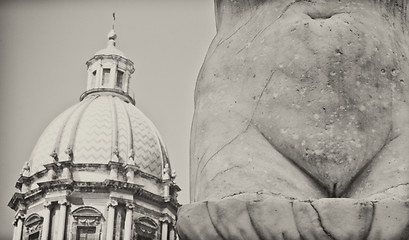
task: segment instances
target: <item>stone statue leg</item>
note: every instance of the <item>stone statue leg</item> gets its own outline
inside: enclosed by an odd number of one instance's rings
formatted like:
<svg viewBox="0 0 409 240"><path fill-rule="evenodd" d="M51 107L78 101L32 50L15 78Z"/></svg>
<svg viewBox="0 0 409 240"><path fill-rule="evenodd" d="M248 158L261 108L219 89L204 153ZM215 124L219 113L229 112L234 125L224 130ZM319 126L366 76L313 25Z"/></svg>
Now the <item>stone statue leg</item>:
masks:
<svg viewBox="0 0 409 240"><path fill-rule="evenodd" d="M261 199L270 197L292 199L318 199L326 196L327 194L313 179L274 149L261 133L252 125L248 129L238 135L231 141L227 144L223 146L208 160L204 159L199 168L197 173L198 179L196 189L202 189L194 194L197 199L203 200L232 198L253 199Z"/></svg>
<svg viewBox="0 0 409 240"><path fill-rule="evenodd" d="M408 159L409 153L409 149L407 145L409 137L406 133L396 137L390 142L386 144L382 151L378 154L368 166L369 167L364 168L352 185L349 190L345 193L345 197L360 199L377 200L391 198L393 197L398 199L407 200L407 196L409 191L409 173L408 175L409 163Z"/></svg>

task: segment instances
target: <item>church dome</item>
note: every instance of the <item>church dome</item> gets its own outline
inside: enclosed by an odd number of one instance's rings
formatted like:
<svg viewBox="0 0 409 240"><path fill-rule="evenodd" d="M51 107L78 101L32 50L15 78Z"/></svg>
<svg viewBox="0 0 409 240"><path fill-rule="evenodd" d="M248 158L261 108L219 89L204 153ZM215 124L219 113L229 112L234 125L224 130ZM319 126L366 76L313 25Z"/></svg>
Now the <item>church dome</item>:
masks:
<svg viewBox="0 0 409 240"><path fill-rule="evenodd" d="M80 101L57 116L46 128L40 137L29 159L25 163L15 186L18 190L7 205L16 212L14 224L14 239L20 240L29 239L134 239L160 239L171 240L176 238L174 228L178 205L177 192L181 190L175 182L176 174L171 168L167 153L162 140L157 130L150 120L137 108L129 88L131 75L134 71L134 63L116 48L114 25L108 36L108 46L96 54L86 62L88 76L86 90L80 95Z"/></svg>
<svg viewBox="0 0 409 240"><path fill-rule="evenodd" d="M124 56L122 52L116 48L116 34L113 29L109 32L107 47L96 53L91 59L86 62L88 72L87 89L80 97L80 102L69 108L52 121L40 137L28 161L24 166L21 174L25 177L33 177L40 183L44 172L49 172L47 179L67 178L77 181L102 181L109 179L132 182L136 179L141 182L140 177L124 174L130 171L147 179L166 180L173 179L175 175L171 170L167 153L158 131L149 119L136 107L129 88L131 75L134 71L134 66L132 61Z"/></svg>
<svg viewBox="0 0 409 240"><path fill-rule="evenodd" d="M131 103L125 100L115 93L97 92L87 96L81 101L65 111L49 124L39 139L32 153L29 162L31 176L45 169L44 165L68 159L74 164L108 164L113 161L124 165L130 162L138 167L140 171L161 179L162 171L166 164L170 165L166 151L158 132L150 120Z"/></svg>

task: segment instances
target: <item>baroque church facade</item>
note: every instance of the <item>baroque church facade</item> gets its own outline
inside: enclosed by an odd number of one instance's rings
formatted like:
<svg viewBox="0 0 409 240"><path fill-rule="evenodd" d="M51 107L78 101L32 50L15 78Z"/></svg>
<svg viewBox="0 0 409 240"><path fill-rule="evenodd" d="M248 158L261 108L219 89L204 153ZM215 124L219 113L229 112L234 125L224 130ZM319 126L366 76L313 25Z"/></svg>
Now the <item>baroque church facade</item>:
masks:
<svg viewBox="0 0 409 240"><path fill-rule="evenodd" d="M176 215L179 204L177 200L177 192L181 190L174 181L176 175L171 166L165 146L157 130L150 120L137 108L129 90L130 77L134 70L133 62L124 55L116 46L116 35L113 28L108 35L108 46L95 54L87 63L88 72L87 89L80 97L80 102L66 110L50 123L39 139L29 159L25 164L16 183L17 191L9 202L9 207L16 211L13 240L171 240L177 239L174 228Z"/></svg>

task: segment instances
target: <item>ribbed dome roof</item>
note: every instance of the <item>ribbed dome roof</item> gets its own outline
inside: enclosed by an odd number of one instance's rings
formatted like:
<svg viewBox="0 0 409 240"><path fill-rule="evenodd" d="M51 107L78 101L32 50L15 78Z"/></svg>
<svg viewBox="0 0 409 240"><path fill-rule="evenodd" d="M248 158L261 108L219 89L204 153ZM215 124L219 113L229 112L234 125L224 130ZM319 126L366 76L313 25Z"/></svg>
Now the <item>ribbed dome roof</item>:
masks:
<svg viewBox="0 0 409 240"><path fill-rule="evenodd" d="M38 141L32 153L29 161L30 171L30 176L44 169L44 164L52 163L56 157L57 160L67 159L72 151L72 162L75 164L107 164L113 160L124 164L128 163L130 156L134 156L134 161L141 171L162 179L162 171L166 164L170 165L165 148L159 135L157 130L148 118L132 104L125 101L120 97L114 94L94 93L68 109L61 114L49 124Z"/></svg>

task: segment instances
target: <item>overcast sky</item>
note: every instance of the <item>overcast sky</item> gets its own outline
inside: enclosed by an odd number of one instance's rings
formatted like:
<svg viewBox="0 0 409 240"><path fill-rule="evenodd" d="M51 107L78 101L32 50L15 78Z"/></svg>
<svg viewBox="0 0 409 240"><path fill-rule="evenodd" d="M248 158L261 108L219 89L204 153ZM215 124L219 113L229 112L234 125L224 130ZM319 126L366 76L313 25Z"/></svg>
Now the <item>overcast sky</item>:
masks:
<svg viewBox="0 0 409 240"><path fill-rule="evenodd" d="M0 1L0 157L1 161L0 174L1 193L0 200L0 240L11 239L14 212L6 206L15 191L14 186L24 162L27 161L37 140L47 125L59 114L79 101L80 94L85 91L87 76L85 62L92 57L95 52L106 47L108 33L111 27L113 11L117 18L115 29L118 36L117 45L135 64L135 72L132 77L131 86L135 94L136 106L149 117L156 126L165 142L174 168L178 172L177 182L183 190L179 195L179 201L186 204L189 200L189 138L193 109L193 96L196 79L209 45L215 33L213 0L171 0L87 1L32 1L31 0Z"/></svg>

